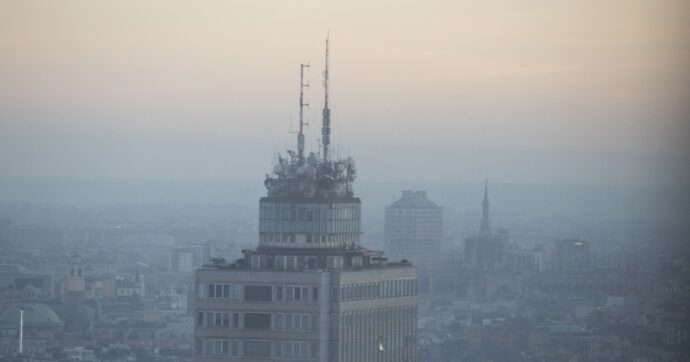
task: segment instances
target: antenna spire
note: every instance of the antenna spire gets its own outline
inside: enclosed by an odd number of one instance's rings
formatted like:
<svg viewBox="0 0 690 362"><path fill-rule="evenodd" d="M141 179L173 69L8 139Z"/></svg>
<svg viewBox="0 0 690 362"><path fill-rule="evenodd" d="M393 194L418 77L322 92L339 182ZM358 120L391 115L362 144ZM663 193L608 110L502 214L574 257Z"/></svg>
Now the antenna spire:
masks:
<svg viewBox="0 0 690 362"><path fill-rule="evenodd" d="M303 130L304 131L303 108L309 104L304 102L304 88L308 88L310 84L304 82L304 69L309 68L309 64L300 64L300 88L299 111L299 130L297 138L298 142L298 165L304 165L304 147L305 143Z"/></svg>
<svg viewBox="0 0 690 362"><path fill-rule="evenodd" d="M323 73L324 78L323 82L324 90L324 107L322 113L322 135L323 157L324 162L328 161L330 141L330 135L331 131L330 124L330 111L328 102L329 100L329 40L330 36L329 33L326 39L325 64L325 69Z"/></svg>

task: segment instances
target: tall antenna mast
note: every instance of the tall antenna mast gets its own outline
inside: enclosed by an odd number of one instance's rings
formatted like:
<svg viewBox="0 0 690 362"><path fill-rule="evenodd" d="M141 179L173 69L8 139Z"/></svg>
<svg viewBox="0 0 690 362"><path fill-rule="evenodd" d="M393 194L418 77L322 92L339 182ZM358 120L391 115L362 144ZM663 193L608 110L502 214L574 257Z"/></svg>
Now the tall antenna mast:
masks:
<svg viewBox="0 0 690 362"><path fill-rule="evenodd" d="M303 118L303 108L309 104L304 102L304 88L308 88L310 84L304 82L304 69L309 68L309 64L300 64L300 88L299 111L299 123L298 144L298 165L304 165L304 147L305 143L304 138L304 132L303 134L305 124Z"/></svg>
<svg viewBox="0 0 690 362"><path fill-rule="evenodd" d="M324 162L328 162L331 129L330 128L330 111L328 103L329 97L329 36L328 34L326 41L325 63L324 78L323 84L324 88L324 107L322 113L322 135L323 157Z"/></svg>

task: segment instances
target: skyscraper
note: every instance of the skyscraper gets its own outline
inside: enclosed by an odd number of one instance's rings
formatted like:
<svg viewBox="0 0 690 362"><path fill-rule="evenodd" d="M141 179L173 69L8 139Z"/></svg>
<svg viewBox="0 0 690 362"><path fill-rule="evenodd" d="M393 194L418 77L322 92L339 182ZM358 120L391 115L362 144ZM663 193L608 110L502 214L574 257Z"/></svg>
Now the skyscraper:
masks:
<svg viewBox="0 0 690 362"><path fill-rule="evenodd" d="M428 199L425 191L406 191L402 192L401 198L385 208L385 243L387 253L394 259L406 259L412 262L418 269L420 290L427 290L430 285L430 280L434 264L438 258L443 235L443 208L437 205Z"/></svg>
<svg viewBox="0 0 690 362"><path fill-rule="evenodd" d="M231 264L217 257L196 272L195 342L198 361L216 361L220 358L238 361L273 361L277 360L351 362L382 361L416 361L416 272L412 264L388 262L381 252L366 249L360 245L361 223L360 199L354 196L352 185L356 175L354 159L334 159L330 152L330 111L328 103L328 43L327 39L324 79L325 96L322 127L322 151L305 156L302 111L304 104L300 95L300 130L297 137L297 151L288 151L288 158L279 157L271 175L266 176L267 196L260 199L259 246L254 250L244 250L242 258ZM306 86L301 79L302 91Z"/></svg>

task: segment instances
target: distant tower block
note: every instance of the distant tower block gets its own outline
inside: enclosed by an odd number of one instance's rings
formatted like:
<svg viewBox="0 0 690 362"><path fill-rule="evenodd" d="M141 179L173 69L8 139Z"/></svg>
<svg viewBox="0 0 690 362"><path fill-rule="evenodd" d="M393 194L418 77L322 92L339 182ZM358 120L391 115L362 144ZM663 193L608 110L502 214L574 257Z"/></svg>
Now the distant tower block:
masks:
<svg viewBox="0 0 690 362"><path fill-rule="evenodd" d="M73 334L80 334L84 332L86 326L84 304L85 285L84 274L84 268L81 257L77 254L71 257L69 264L69 275L67 281L66 295L64 301L65 305L66 333Z"/></svg>
<svg viewBox="0 0 690 362"><path fill-rule="evenodd" d="M385 235L386 251L393 260L407 259L417 266L420 289L424 291L429 289L431 273L438 256L443 234L443 208L428 199L425 191L403 191L400 199L385 208Z"/></svg>

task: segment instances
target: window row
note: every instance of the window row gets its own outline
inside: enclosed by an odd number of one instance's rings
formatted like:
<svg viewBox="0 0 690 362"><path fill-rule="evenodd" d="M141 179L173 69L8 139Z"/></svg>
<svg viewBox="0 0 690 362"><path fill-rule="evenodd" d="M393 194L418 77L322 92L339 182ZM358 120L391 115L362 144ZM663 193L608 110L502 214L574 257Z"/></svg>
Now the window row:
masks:
<svg viewBox="0 0 690 362"><path fill-rule="evenodd" d="M390 324L401 324L406 325L410 329L414 329L412 325L416 323L417 316L416 307L412 306L403 307L379 308L379 309L342 313L340 317L340 326L345 329L350 328L372 327L375 328L384 327Z"/></svg>
<svg viewBox="0 0 690 362"><path fill-rule="evenodd" d="M298 286L276 286L276 301L295 302L314 302L318 301L318 287Z"/></svg>
<svg viewBox="0 0 690 362"><path fill-rule="evenodd" d="M290 313L276 313L274 316L274 329L278 330L297 331L317 331L319 327L319 316L316 314Z"/></svg>
<svg viewBox="0 0 690 362"><path fill-rule="evenodd" d="M210 298L241 300L241 285L237 284L208 284L205 297ZM204 292L200 290L200 292Z"/></svg>
<svg viewBox="0 0 690 362"><path fill-rule="evenodd" d="M274 266L275 270L290 270L313 269L318 269L317 261L317 257L313 256L279 256L281 255L275 257L275 262Z"/></svg>
<svg viewBox="0 0 690 362"><path fill-rule="evenodd" d="M246 285L242 286L239 284L207 284L201 283L199 286L199 298L224 299L243 301L266 302L295 302L306 303L317 302L319 298L319 288L316 286L292 285L282 285L273 287L269 285Z"/></svg>
<svg viewBox="0 0 690 362"><path fill-rule="evenodd" d="M274 330L297 331L307 332L308 331L317 331L319 327L319 316L316 314L292 313L244 312L209 311L197 311L197 327L216 328L238 329L253 330Z"/></svg>
<svg viewBox="0 0 690 362"><path fill-rule="evenodd" d="M413 278L404 279L390 280L378 282L348 284L341 286L338 297L342 300L357 300L383 298L417 295L417 281Z"/></svg>
<svg viewBox="0 0 690 362"><path fill-rule="evenodd" d="M273 343L274 351L273 358L284 359L314 359L318 358L318 342L294 341L278 341Z"/></svg>
<svg viewBox="0 0 690 362"><path fill-rule="evenodd" d="M236 357L240 356L240 344L238 340L216 339L196 339L196 352L198 355L221 356L232 356Z"/></svg>
<svg viewBox="0 0 690 362"><path fill-rule="evenodd" d="M317 233L313 232L295 233L265 232L261 232L259 238L261 242L291 243L304 244L334 242L359 242L359 236L354 227L354 228L342 230L342 232L328 233Z"/></svg>
<svg viewBox="0 0 690 362"><path fill-rule="evenodd" d="M204 339L200 338L195 340L195 350L197 355L202 355L219 357L223 356L230 357L261 358L292 359L317 359L319 352L318 343L307 341L280 341L246 340L243 341L226 339L210 338Z"/></svg>
<svg viewBox="0 0 690 362"><path fill-rule="evenodd" d="M260 208L260 219L271 220L296 221L304 221L308 222L358 218L360 217L360 209L359 205L353 204L343 205L345 204L335 204L329 208L316 207L314 208L292 205L262 205Z"/></svg>
<svg viewBox="0 0 690 362"><path fill-rule="evenodd" d="M206 312L200 311L197 314L197 326L204 327L227 328L240 329L240 313L236 312L222 312L210 311Z"/></svg>

